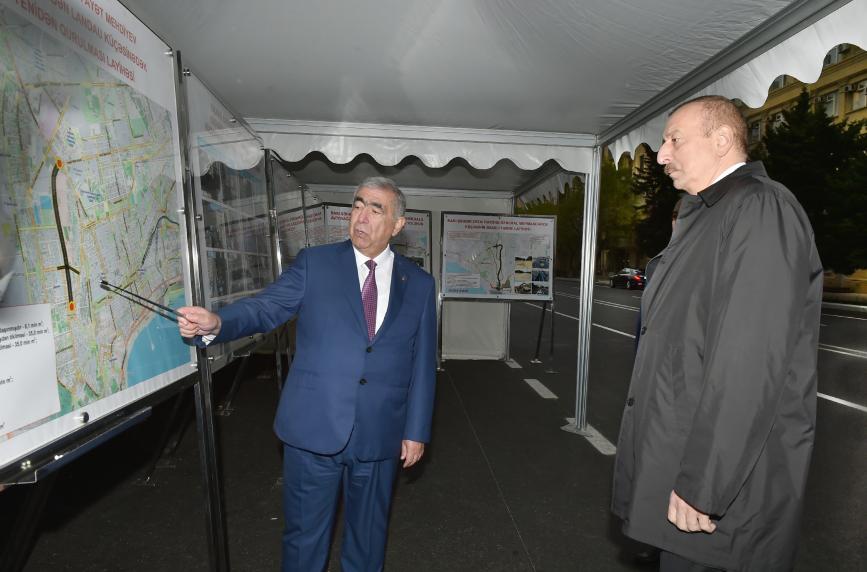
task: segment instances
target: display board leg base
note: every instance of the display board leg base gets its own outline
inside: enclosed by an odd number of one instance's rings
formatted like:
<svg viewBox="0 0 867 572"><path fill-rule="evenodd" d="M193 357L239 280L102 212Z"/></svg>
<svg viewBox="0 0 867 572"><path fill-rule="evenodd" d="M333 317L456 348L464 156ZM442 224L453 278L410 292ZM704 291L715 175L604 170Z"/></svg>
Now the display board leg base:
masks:
<svg viewBox="0 0 867 572"><path fill-rule="evenodd" d="M438 366L436 369L437 372L440 373L444 372L446 371L444 367L442 366Z"/></svg>
<svg viewBox="0 0 867 572"><path fill-rule="evenodd" d="M216 410L216 415L226 417L230 416L234 411L235 409L231 407L218 407L217 412Z"/></svg>
<svg viewBox="0 0 867 572"><path fill-rule="evenodd" d="M541 364L542 362L543 361L537 358L534 358L530 360L530 363L535 364Z"/></svg>
<svg viewBox="0 0 867 572"><path fill-rule="evenodd" d="M558 374L559 372L553 368L549 367L544 370L546 374Z"/></svg>
<svg viewBox="0 0 867 572"><path fill-rule="evenodd" d="M589 424L582 428L577 425L575 418L566 418L567 424L561 427L561 430L581 436L585 439L602 454L608 456L616 455L616 446L606 439L602 434Z"/></svg>

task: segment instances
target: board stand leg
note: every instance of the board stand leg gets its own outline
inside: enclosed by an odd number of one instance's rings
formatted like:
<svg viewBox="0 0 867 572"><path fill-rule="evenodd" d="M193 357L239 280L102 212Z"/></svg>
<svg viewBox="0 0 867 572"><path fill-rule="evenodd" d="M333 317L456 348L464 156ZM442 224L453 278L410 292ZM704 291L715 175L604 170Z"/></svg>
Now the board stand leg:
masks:
<svg viewBox="0 0 867 572"><path fill-rule="evenodd" d="M38 527L57 477L58 472L53 472L44 478L31 485L16 485L29 487L26 493L26 497L17 515L13 528L0 553L0 572L19 572L24 569L38 536Z"/></svg>
<svg viewBox="0 0 867 572"><path fill-rule="evenodd" d="M216 414L220 416L230 416L234 410L232 404L240 387L242 381L246 373L250 360L251 352L238 357L242 358L234 377L233 382L228 393L223 402L217 407Z"/></svg>
<svg viewBox="0 0 867 572"><path fill-rule="evenodd" d="M544 301L542 306L540 318L539 327L536 346L534 357L530 361L530 363L537 364L541 364L542 362L539 358L541 343L544 327L545 318L547 307L548 302Z"/></svg>
<svg viewBox="0 0 867 572"><path fill-rule="evenodd" d="M549 358L548 367L545 369L545 373L552 374L560 373L554 368L554 351L555 329L555 319L556 315L555 308L555 303L552 298L551 305L551 320L550 335Z"/></svg>
<svg viewBox="0 0 867 572"><path fill-rule="evenodd" d="M139 486L155 486L153 476L157 468L174 468L175 466L172 460L175 452L191 416L192 408L181 409L186 401L187 391L185 390L178 393L174 401L168 421L164 424L164 428L153 454L148 464L148 468L144 475L134 482ZM176 439L171 439L174 433Z"/></svg>

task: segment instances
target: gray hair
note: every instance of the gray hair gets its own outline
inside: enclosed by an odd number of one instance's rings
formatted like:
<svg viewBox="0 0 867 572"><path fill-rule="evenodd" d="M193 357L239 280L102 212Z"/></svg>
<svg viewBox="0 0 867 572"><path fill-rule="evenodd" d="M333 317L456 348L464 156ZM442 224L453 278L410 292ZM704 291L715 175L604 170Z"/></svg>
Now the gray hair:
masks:
<svg viewBox="0 0 867 572"><path fill-rule="evenodd" d="M394 194L395 198L395 219L405 216L406 204L406 199L403 193L392 179L380 176L365 178L357 187L353 199L354 203L359 191L363 188L367 188L385 190Z"/></svg>

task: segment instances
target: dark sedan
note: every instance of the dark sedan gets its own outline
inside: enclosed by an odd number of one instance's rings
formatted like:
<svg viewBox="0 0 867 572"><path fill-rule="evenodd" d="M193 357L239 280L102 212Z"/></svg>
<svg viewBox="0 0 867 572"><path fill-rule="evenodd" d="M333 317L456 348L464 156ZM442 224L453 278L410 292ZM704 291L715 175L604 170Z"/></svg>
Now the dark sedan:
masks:
<svg viewBox="0 0 867 572"><path fill-rule="evenodd" d="M616 274L610 275L610 287L614 288L621 287L628 289L643 289L646 282L646 278L642 269L628 268L624 268Z"/></svg>

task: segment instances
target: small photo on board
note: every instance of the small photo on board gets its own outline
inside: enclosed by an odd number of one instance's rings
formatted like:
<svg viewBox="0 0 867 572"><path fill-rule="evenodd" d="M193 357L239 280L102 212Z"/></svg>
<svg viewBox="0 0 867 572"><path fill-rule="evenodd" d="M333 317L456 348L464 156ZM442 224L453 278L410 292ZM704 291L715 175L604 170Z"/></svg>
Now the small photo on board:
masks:
<svg viewBox="0 0 867 572"><path fill-rule="evenodd" d="M532 269L533 265L533 257L515 257L515 271L523 270L528 271Z"/></svg>
<svg viewBox="0 0 867 572"><path fill-rule="evenodd" d="M529 282L525 283L520 283L515 285L514 290L515 294L533 294L533 285Z"/></svg>
<svg viewBox="0 0 867 572"><path fill-rule="evenodd" d="M546 270L532 270L532 282L549 282L549 272Z"/></svg>
<svg viewBox="0 0 867 572"><path fill-rule="evenodd" d="M548 269L550 264L550 258L545 256L546 257L535 257L532 261L532 267L535 269Z"/></svg>
<svg viewBox="0 0 867 572"><path fill-rule="evenodd" d="M529 271L517 271L517 269L514 273L514 282L518 283L527 282L532 282L532 273Z"/></svg>
<svg viewBox="0 0 867 572"><path fill-rule="evenodd" d="M532 294L541 295L549 295L549 289L547 285L532 284Z"/></svg>

